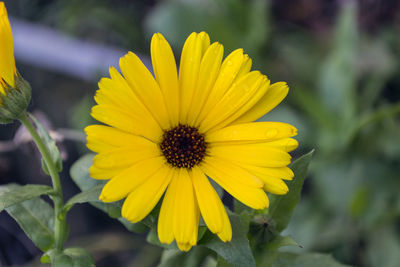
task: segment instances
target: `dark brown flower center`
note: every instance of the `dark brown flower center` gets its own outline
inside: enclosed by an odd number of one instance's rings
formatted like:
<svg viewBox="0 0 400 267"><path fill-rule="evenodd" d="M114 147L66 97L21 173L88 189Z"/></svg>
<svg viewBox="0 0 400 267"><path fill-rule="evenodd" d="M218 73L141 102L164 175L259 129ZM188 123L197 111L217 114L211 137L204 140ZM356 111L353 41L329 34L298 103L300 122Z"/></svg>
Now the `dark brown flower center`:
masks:
<svg viewBox="0 0 400 267"><path fill-rule="evenodd" d="M174 167L181 168L191 168L196 165L200 163L204 157L206 153L206 144L203 133L202 135L196 128L185 125L179 125L169 130L164 132L162 141L160 144L160 148L168 163Z"/></svg>

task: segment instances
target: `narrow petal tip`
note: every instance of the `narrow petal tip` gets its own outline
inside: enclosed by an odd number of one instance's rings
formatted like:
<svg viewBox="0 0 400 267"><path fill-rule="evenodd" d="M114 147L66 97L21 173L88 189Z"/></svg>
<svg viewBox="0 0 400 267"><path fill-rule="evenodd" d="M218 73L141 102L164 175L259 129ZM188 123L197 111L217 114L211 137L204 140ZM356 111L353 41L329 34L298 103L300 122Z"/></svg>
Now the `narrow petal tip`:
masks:
<svg viewBox="0 0 400 267"><path fill-rule="evenodd" d="M299 145L297 140L293 139L289 139L286 145L285 150L290 152L291 151L295 150L298 146Z"/></svg>
<svg viewBox="0 0 400 267"><path fill-rule="evenodd" d="M217 233L218 236L222 242L227 243L225 242L230 242L232 238L232 235L228 236L225 234L221 232L222 233Z"/></svg>
<svg viewBox="0 0 400 267"><path fill-rule="evenodd" d="M107 202L107 199L103 192L102 192L99 197L99 201L100 200L104 202Z"/></svg>
<svg viewBox="0 0 400 267"><path fill-rule="evenodd" d="M180 250L183 251L187 252L191 249L192 245L188 243L183 243L177 242L177 245Z"/></svg>
<svg viewBox="0 0 400 267"><path fill-rule="evenodd" d="M0 4L0 16L7 16L7 10L6 10L4 2L1 1Z"/></svg>
<svg viewBox="0 0 400 267"><path fill-rule="evenodd" d="M165 40L164 36L160 33L156 32L158 33L155 33L153 34L151 42L154 43L152 42L156 42L165 41Z"/></svg>

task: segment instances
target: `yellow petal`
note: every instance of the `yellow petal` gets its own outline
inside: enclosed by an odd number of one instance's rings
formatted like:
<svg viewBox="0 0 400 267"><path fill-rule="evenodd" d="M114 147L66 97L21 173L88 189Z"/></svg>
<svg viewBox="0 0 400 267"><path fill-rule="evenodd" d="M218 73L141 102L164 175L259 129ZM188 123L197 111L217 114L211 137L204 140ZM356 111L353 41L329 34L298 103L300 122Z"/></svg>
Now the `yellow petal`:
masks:
<svg viewBox="0 0 400 267"><path fill-rule="evenodd" d="M124 110L138 112L138 113L143 112L144 108L140 101L136 98L131 90L124 90L124 84L122 84L118 81L114 79L106 78L102 78L98 84L99 88L96 92L95 99L96 103L100 104L113 105Z"/></svg>
<svg viewBox="0 0 400 267"><path fill-rule="evenodd" d="M236 80L240 79L243 76L250 72L252 65L252 61L250 57L246 54L244 54L243 60L239 71L236 77Z"/></svg>
<svg viewBox="0 0 400 267"><path fill-rule="evenodd" d="M114 106L110 105L97 105L92 108L91 116L99 121L119 129L136 135L140 135L145 137L155 142L156 142L162 137L162 132L158 125L150 124L152 123L139 114L133 113L129 113Z"/></svg>
<svg viewBox="0 0 400 267"><path fill-rule="evenodd" d="M288 167L281 167L275 168L261 167L252 165L244 164L240 164L240 166L241 166L253 173L257 176L263 176L277 178L287 180L292 180L294 176L294 174L292 170Z"/></svg>
<svg viewBox="0 0 400 267"><path fill-rule="evenodd" d="M88 148L96 152L101 152L110 150L114 148L121 147L134 147L139 146L142 144L153 143L148 140L142 137L125 132L122 131L115 128L102 125L91 125L85 128L85 132L87 136L87 144Z"/></svg>
<svg viewBox="0 0 400 267"><path fill-rule="evenodd" d="M92 139L88 140L86 145L87 147L87 148L96 153L101 153L109 151L115 149L116 147L106 143L100 142L99 140L95 139Z"/></svg>
<svg viewBox="0 0 400 267"><path fill-rule="evenodd" d="M263 182L254 175L253 175L242 168L237 164L231 161L227 160L223 158L214 156L211 154L212 157L205 158L204 161L208 162L212 162L212 164L218 166L219 171L220 170L228 175L229 179L234 180L246 186L248 186L258 188L262 188L263 186Z"/></svg>
<svg viewBox="0 0 400 267"><path fill-rule="evenodd" d="M286 170L279 170L282 168L264 168L255 166L243 165L239 165L263 181L264 185L264 190L273 194L276 194L281 195L285 194L290 190L284 181L282 181L282 177L276 176L274 176L280 172L286 172Z"/></svg>
<svg viewBox="0 0 400 267"><path fill-rule="evenodd" d="M119 174L114 177L105 185L99 198L105 202L111 202L119 200L127 196L131 192L145 181L159 169L164 165L164 157L159 157L157 158L153 158L141 161L128 168L123 172Z"/></svg>
<svg viewBox="0 0 400 267"><path fill-rule="evenodd" d="M254 71L247 74L233 84L231 88L227 91L220 101L218 101L211 111L207 115L200 125L199 129L201 132L205 132L221 123L232 115L239 110L242 106L246 104L256 92L259 87L265 78L259 71Z"/></svg>
<svg viewBox="0 0 400 267"><path fill-rule="evenodd" d="M134 148L132 147L124 147L118 148L102 153L96 155L93 160L95 166L102 169L106 169L121 168L129 166L135 163L143 160L157 157L162 156L158 147L155 143L148 142L149 144L144 143L140 146Z"/></svg>
<svg viewBox="0 0 400 267"><path fill-rule="evenodd" d="M280 138L282 139L278 139L269 141L237 141L215 142L209 145L212 146L228 146L233 145L231 146L239 145L241 146L248 145L249 148L266 149L274 149L287 152L290 152L294 150L298 147L298 141L292 138Z"/></svg>
<svg viewBox="0 0 400 267"><path fill-rule="evenodd" d="M264 143L264 145L270 147L274 147L278 149L283 150L287 152L290 152L294 150L299 146L298 141L292 138L283 138L273 141Z"/></svg>
<svg viewBox="0 0 400 267"><path fill-rule="evenodd" d="M258 177L264 181L264 190L273 194L279 195L283 195L287 193L289 190L289 189L285 182L280 179L276 178Z"/></svg>
<svg viewBox="0 0 400 267"><path fill-rule="evenodd" d="M262 97L269 88L270 84L269 80L265 75L264 78L254 94L239 108L231 115L227 118L212 128L212 132L213 130L222 128L230 124L245 113L255 105Z"/></svg>
<svg viewBox="0 0 400 267"><path fill-rule="evenodd" d="M171 175L171 180L166 191L161 207L159 215L157 229L158 235L160 242L166 244L170 244L174 240L173 225L173 219L175 199L176 193L178 186L178 178L179 172L178 170L174 170Z"/></svg>
<svg viewBox="0 0 400 267"><path fill-rule="evenodd" d="M199 37L202 43L201 48L202 46L202 55L204 55L204 54L209 47L210 45L210 40L209 35L205 32L203 31L198 34L198 39Z"/></svg>
<svg viewBox="0 0 400 267"><path fill-rule="evenodd" d="M146 108L147 108L163 129L167 129L171 126L162 93L158 85L149 71L135 54L130 52L120 59L120 64L121 70L126 80L135 94L142 102Z"/></svg>
<svg viewBox="0 0 400 267"><path fill-rule="evenodd" d="M130 221L130 222L135 223L141 220L147 216L153 209L158 202L165 190L171 179L172 170L169 166L164 165L152 176L148 178L145 182L130 193L124 202L121 213L123 217Z"/></svg>
<svg viewBox="0 0 400 267"><path fill-rule="evenodd" d="M195 215L195 226L192 232L192 234L189 242L190 244L190 245L194 246L197 244L198 238L198 227L200 219L200 210L199 208L197 199L195 194L194 193L195 201L195 209L194 207Z"/></svg>
<svg viewBox="0 0 400 267"><path fill-rule="evenodd" d="M0 51L0 93L5 93L2 84L2 79L3 80L13 87L15 86L14 76L16 72L14 55L13 40L12 33L7 13L4 2L0 2L0 42L1 46Z"/></svg>
<svg viewBox="0 0 400 267"><path fill-rule="evenodd" d="M152 128L157 129L157 131L161 131L158 124L152 115L134 93L130 87L127 82L115 68L111 67L110 70L110 74L111 78L102 78L99 83L99 87L100 89L96 91L95 100L100 105L109 105L114 106L128 113L132 113L143 118L141 119L147 121L147 124L152 125Z"/></svg>
<svg viewBox="0 0 400 267"><path fill-rule="evenodd" d="M211 132L206 134L206 142L228 142L259 141L272 141L297 135L297 129L289 124L280 122L254 122L250 123L237 124L230 126Z"/></svg>
<svg viewBox="0 0 400 267"><path fill-rule="evenodd" d="M203 32L199 34L193 32L187 39L184 45L182 52L180 66L179 76L180 98L180 123L187 123L188 115L190 109L190 105L195 91L199 73L201 60L204 52L209 46L209 36Z"/></svg>
<svg viewBox="0 0 400 267"><path fill-rule="evenodd" d="M255 209L263 209L269 206L269 202L267 196L264 191L260 188L252 187L239 182L231 177L230 174L221 169L221 165L214 164L214 160L209 160L211 161L206 161L201 164L200 167L209 177L215 181L235 198L243 203L248 206Z"/></svg>
<svg viewBox="0 0 400 267"><path fill-rule="evenodd" d="M190 250L193 245L189 244L191 243L186 243L178 242L177 243L178 248L182 251L188 252Z"/></svg>
<svg viewBox="0 0 400 267"><path fill-rule="evenodd" d="M197 126L206 116L209 112L221 99L231 86L237 75L242 65L244 57L243 54L243 49L237 49L230 54L223 62L218 76L216 80L213 88L207 98L206 102L202 108L200 113L196 121Z"/></svg>
<svg viewBox="0 0 400 267"><path fill-rule="evenodd" d="M172 50L170 46L162 34L158 33L153 35L151 43L151 56L154 74L156 79L163 94L166 105L172 126L176 126L179 122L179 90L178 77L175 58Z"/></svg>
<svg viewBox="0 0 400 267"><path fill-rule="evenodd" d="M209 153L211 156L215 156L235 162L243 163L248 164L259 166L268 167L283 167L289 165L291 160L291 156L287 153L281 150L271 147L264 146L257 143L254 144L236 145L224 145L214 146L209 148Z"/></svg>
<svg viewBox="0 0 400 267"><path fill-rule="evenodd" d="M188 125L194 125L198 116L208 97L214 85L216 79L219 73L223 56L223 47L220 43L215 42L208 48L203 57L200 66L198 81L196 85L196 89L193 96L190 107L190 112L188 112Z"/></svg>
<svg viewBox="0 0 400 267"><path fill-rule="evenodd" d="M231 241L232 237L232 228L227 214L225 208L224 209L223 224L222 230L221 232L217 234L220 239L224 242L228 242Z"/></svg>
<svg viewBox="0 0 400 267"><path fill-rule="evenodd" d="M102 169L95 167L97 166L92 165L89 169L90 178L91 177L95 179L102 180L112 179L110 178L112 178L120 173L121 173L127 168L120 168L106 169Z"/></svg>
<svg viewBox="0 0 400 267"><path fill-rule="evenodd" d="M193 235L193 231L197 230L198 224L198 220L196 223L196 205L195 201L193 185L190 177L186 169L181 168L177 177L177 182L178 186L176 190L174 205L173 222L173 228L175 239L178 244L190 244Z"/></svg>
<svg viewBox="0 0 400 267"><path fill-rule="evenodd" d="M285 82L279 82L271 85L265 94L252 108L240 117L233 122L233 124L254 121L261 117L267 113L275 107L285 98L288 93L289 88Z"/></svg>
<svg viewBox="0 0 400 267"><path fill-rule="evenodd" d="M218 233L222 232L223 222L224 218L223 217L226 212L220 199L218 195L203 172L197 167L194 167L190 173L192 177L193 184L195 189L196 197L203 219L210 231L214 233Z"/></svg>

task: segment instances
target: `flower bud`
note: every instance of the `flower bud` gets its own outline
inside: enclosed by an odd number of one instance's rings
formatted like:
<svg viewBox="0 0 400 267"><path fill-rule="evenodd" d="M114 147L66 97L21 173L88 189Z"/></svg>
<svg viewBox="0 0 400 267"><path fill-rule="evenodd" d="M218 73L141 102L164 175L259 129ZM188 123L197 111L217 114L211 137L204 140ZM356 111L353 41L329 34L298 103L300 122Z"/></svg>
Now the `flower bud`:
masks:
<svg viewBox="0 0 400 267"><path fill-rule="evenodd" d="M29 85L21 76L18 72L15 65L13 42L12 32L4 2L0 2L0 81L0 123L9 123L18 118L25 112L30 101L31 93L31 89Z"/></svg>

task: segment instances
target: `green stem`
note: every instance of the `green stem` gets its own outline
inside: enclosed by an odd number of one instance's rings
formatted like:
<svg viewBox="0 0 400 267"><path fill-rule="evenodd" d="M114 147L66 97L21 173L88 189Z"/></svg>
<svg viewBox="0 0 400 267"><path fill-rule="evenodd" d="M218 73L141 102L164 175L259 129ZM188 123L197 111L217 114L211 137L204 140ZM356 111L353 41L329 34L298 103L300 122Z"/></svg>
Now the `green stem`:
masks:
<svg viewBox="0 0 400 267"><path fill-rule="evenodd" d="M55 243L57 249L62 250L63 248L64 238L65 232L67 228L66 225L65 216L60 216L60 212L62 211L64 203L63 202L63 196L61 184L59 175L57 171L54 163L51 157L48 149L41 138L36 131L35 127L33 125L30 121L26 113L24 113L19 119L24 126L25 126L31 135L39 150L44 160L47 167L52 180L53 188L55 192L52 198L54 203L55 213L55 230L54 228L55 236Z"/></svg>

